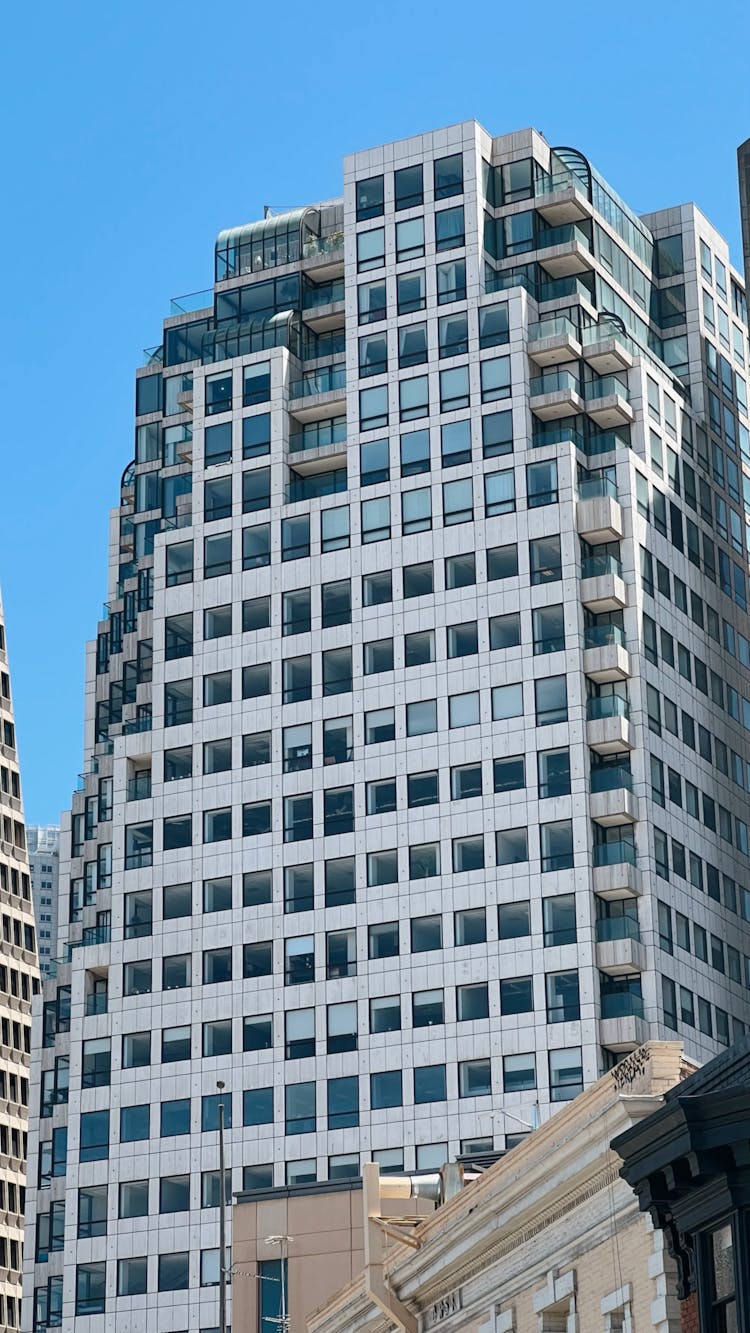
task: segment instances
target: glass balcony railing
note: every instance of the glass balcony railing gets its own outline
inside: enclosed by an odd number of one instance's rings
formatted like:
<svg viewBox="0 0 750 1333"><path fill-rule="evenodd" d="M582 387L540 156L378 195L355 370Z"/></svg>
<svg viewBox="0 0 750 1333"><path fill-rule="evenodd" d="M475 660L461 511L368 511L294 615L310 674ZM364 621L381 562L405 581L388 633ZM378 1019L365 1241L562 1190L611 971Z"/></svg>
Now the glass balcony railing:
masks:
<svg viewBox="0 0 750 1333"><path fill-rule="evenodd" d="M122 735L135 734L152 731L152 720L151 716L137 717L122 724Z"/></svg>
<svg viewBox="0 0 750 1333"><path fill-rule="evenodd" d="M636 865L636 849L634 843L625 839L620 839L594 845L593 854L594 867L603 867L622 864Z"/></svg>
<svg viewBox="0 0 750 1333"><path fill-rule="evenodd" d="M291 385L291 398L303 398L338 389L344 389L346 384L346 369L345 364L338 364L311 371L305 372L302 379Z"/></svg>
<svg viewBox="0 0 750 1333"><path fill-rule="evenodd" d="M134 800L149 799L151 795L151 771L142 771L129 778L127 784L127 799L130 801Z"/></svg>
<svg viewBox="0 0 750 1333"><path fill-rule="evenodd" d="M303 294L303 310L315 309L343 301L345 293L345 285L343 279L328 283L324 283L314 286L307 287Z"/></svg>
<svg viewBox="0 0 750 1333"><path fill-rule="evenodd" d="M578 448L583 450L585 446L585 441L582 433L563 421L551 423L540 429L534 429L532 443L533 447L543 447L547 445L565 442L571 442ZM573 419L568 417L568 421Z"/></svg>
<svg viewBox="0 0 750 1333"><path fill-rule="evenodd" d="M535 322L529 325L528 332L529 342L555 337L568 336L579 339L580 333L573 321L564 315L558 315L547 319Z"/></svg>
<svg viewBox="0 0 750 1333"><path fill-rule="evenodd" d="M99 992L87 995L85 1010L87 1016L108 1013L108 994Z"/></svg>
<svg viewBox="0 0 750 1333"><path fill-rule="evenodd" d="M191 313L208 308L212 308L214 303L214 288L209 288L176 297L170 300L170 316L186 313Z"/></svg>
<svg viewBox="0 0 750 1333"><path fill-rule="evenodd" d="M596 648L616 645L626 647L625 630L619 625L596 625L587 627L585 631L584 642L584 648Z"/></svg>
<svg viewBox="0 0 750 1333"><path fill-rule="evenodd" d="M607 992L602 990L600 997L601 1007L601 1018L606 1019L632 1017L644 1017L644 1006L642 996L628 992Z"/></svg>
<svg viewBox="0 0 750 1333"><path fill-rule="evenodd" d="M629 768L623 765L611 764L591 768L591 792L594 793L611 791L621 789L632 791L632 774Z"/></svg>
<svg viewBox="0 0 750 1333"><path fill-rule="evenodd" d="M290 504L344 492L347 488L347 468L342 468L314 474L307 476L296 476L287 484L286 493L286 502Z"/></svg>
<svg viewBox="0 0 750 1333"><path fill-rule="evenodd" d="M343 251L344 241L344 229L339 229L326 235L322 235L318 237L308 236L302 247L302 255L304 259L313 258L338 252Z"/></svg>
<svg viewBox="0 0 750 1333"><path fill-rule="evenodd" d="M529 274L515 270L497 271L490 269L486 272L485 285L485 290L488 294L508 290L519 286L525 289L531 296L536 298L537 292L536 284Z"/></svg>
<svg viewBox="0 0 750 1333"><path fill-rule="evenodd" d="M596 942L607 942L628 939L639 941L641 936L637 918L623 915L615 917L599 919L596 924Z"/></svg>
<svg viewBox="0 0 750 1333"><path fill-rule="evenodd" d="M579 483L578 492L580 499L589 499L609 497L618 500L618 492L615 479L607 476L584 479Z"/></svg>
<svg viewBox="0 0 750 1333"><path fill-rule="evenodd" d="M629 705L627 699L617 695L594 696L587 701L587 719L591 721L616 717L629 718Z"/></svg>
<svg viewBox="0 0 750 1333"><path fill-rule="evenodd" d="M556 370L546 372L539 376L532 378L530 382L530 395L534 396L556 392L569 392L580 393L580 383L576 376L568 370Z"/></svg>
<svg viewBox="0 0 750 1333"><path fill-rule="evenodd" d="M583 396L587 402L594 401L617 394L629 402L629 393L627 387L616 376L600 376L595 380L589 381L583 384Z"/></svg>
<svg viewBox="0 0 750 1333"><path fill-rule="evenodd" d="M622 576L622 565L619 558L611 554L599 554L583 558L581 564L581 578L585 579L610 575Z"/></svg>
<svg viewBox="0 0 750 1333"><path fill-rule="evenodd" d="M347 435L346 418L330 419L324 421L311 423L301 431L290 436L289 448L291 452L305 451L319 448L338 443L345 444Z"/></svg>
<svg viewBox="0 0 750 1333"><path fill-rule="evenodd" d="M630 447L628 438L615 431L594 432L586 438L583 445L583 450L588 457L593 457L619 449Z"/></svg>
<svg viewBox="0 0 750 1333"><path fill-rule="evenodd" d="M559 172L548 175L540 175L535 182L534 189L536 197L547 195L574 188L585 198L585 188L580 180L570 172Z"/></svg>
<svg viewBox="0 0 750 1333"><path fill-rule="evenodd" d="M567 245L577 242L587 249L591 249L591 242L587 234L578 224L571 222L543 230L537 235L536 244L538 249L545 249L563 245Z"/></svg>
<svg viewBox="0 0 750 1333"><path fill-rule="evenodd" d="M574 275L539 283L537 299L540 303L548 301L566 298L582 298L593 303L592 293L587 285Z"/></svg>

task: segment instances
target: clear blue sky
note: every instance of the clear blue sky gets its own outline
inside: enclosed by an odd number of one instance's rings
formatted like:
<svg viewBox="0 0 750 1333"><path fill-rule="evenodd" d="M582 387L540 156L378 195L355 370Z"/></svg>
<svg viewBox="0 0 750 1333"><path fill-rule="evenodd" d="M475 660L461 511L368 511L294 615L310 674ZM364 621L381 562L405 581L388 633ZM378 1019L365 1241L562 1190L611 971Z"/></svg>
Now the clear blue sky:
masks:
<svg viewBox="0 0 750 1333"><path fill-rule="evenodd" d="M750 133L750 15L746 3L662 5L635 0L613 12L601 2L499 4L380 0L379 5L240 2L224 7L192 0L39 1L4 7L0 58L3 204L0 213L3 314L0 339L3 397L0 481L0 581L3 587L27 819L54 822L69 802L82 757L84 643L93 636L106 592L107 523L122 469L133 455L133 374L143 347L157 343L170 296L210 285L214 236L221 228L259 217L264 203L281 208L339 194L341 156L350 151L476 116L494 135L534 124L554 144L579 146L638 212L694 199L729 238L736 263L740 260L735 150Z"/></svg>

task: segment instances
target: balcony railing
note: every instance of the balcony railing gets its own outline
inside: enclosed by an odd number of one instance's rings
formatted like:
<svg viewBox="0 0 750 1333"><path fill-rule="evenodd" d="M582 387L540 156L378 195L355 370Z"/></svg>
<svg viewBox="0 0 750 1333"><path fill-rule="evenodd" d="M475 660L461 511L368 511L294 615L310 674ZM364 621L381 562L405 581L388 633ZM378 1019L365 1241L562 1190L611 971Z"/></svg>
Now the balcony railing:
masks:
<svg viewBox="0 0 750 1333"><path fill-rule="evenodd" d="M122 730L123 735L135 734L152 731L152 720L151 716L142 716L123 723Z"/></svg>
<svg viewBox="0 0 750 1333"><path fill-rule="evenodd" d="M291 385L291 398L306 397L345 388L346 384L346 364L336 364L316 370L305 372L302 379Z"/></svg>
<svg viewBox="0 0 750 1333"><path fill-rule="evenodd" d="M640 932L638 920L633 917L624 915L616 917L604 918L596 921L596 940L601 943L628 939L640 941Z"/></svg>
<svg viewBox="0 0 750 1333"><path fill-rule="evenodd" d="M614 478L606 476L584 479L579 483L578 492L580 499L591 499L609 497L618 500L617 484Z"/></svg>
<svg viewBox="0 0 750 1333"><path fill-rule="evenodd" d="M613 764L591 767L591 792L605 792L620 789L632 790L632 775L630 769L624 765Z"/></svg>
<svg viewBox="0 0 750 1333"><path fill-rule="evenodd" d="M528 341L532 342L553 337L566 336L579 339L580 333L576 326L570 318L564 315L556 315L546 319L530 324L528 330Z"/></svg>
<svg viewBox="0 0 750 1333"><path fill-rule="evenodd" d="M588 286L578 278L574 276L568 276L545 282L539 282L537 297L539 303L566 298L582 298L593 304L592 293Z"/></svg>
<svg viewBox="0 0 750 1333"><path fill-rule="evenodd" d="M628 992L614 992L610 993L602 991L600 996L601 1010L601 1018L606 1019L632 1017L644 1018L644 1005L642 996Z"/></svg>
<svg viewBox="0 0 750 1333"><path fill-rule="evenodd" d="M587 720L597 720L616 717L629 718L629 705L626 699L618 695L606 695L590 698L587 703Z"/></svg>
<svg viewBox="0 0 750 1333"><path fill-rule="evenodd" d="M566 442L572 442L580 451L585 451L586 442L582 433L571 425L567 425L561 422L554 422L541 429L534 428L532 443L533 447L543 447L548 445ZM574 418L568 418L569 422Z"/></svg>
<svg viewBox="0 0 750 1333"><path fill-rule="evenodd" d="M152 787L150 770L137 773L128 779L127 788L127 801L146 799L150 798Z"/></svg>
<svg viewBox="0 0 750 1333"><path fill-rule="evenodd" d="M594 867L601 867L622 864L630 864L635 866L637 862L635 844L625 839L618 839L594 845L593 854Z"/></svg>
<svg viewBox="0 0 750 1333"><path fill-rule="evenodd" d="M316 237L309 236L303 244L302 255L305 259L339 252L343 250L344 242L344 231L340 229L329 234Z"/></svg>
<svg viewBox="0 0 750 1333"><path fill-rule="evenodd" d="M583 558L581 562L581 575L582 579L594 578L609 575L614 575L622 577L622 565L620 559L616 556L608 553L604 553Z"/></svg>
<svg viewBox="0 0 750 1333"><path fill-rule="evenodd" d="M345 292L344 280L340 279L332 282L309 287L304 291L302 300L303 310L308 310L330 305L344 300Z"/></svg>
<svg viewBox="0 0 750 1333"><path fill-rule="evenodd" d="M98 992L90 994L86 997L86 1002L85 1011L87 1016L108 1013L108 994Z"/></svg>
<svg viewBox="0 0 750 1333"><path fill-rule="evenodd" d="M537 249L544 249L564 245L572 244L577 242L587 249L591 250L591 241L588 235L577 223L571 222L545 229L538 233L536 240Z"/></svg>
<svg viewBox="0 0 750 1333"><path fill-rule="evenodd" d="M602 376L594 380L587 381L583 387L583 395L586 401L590 402L617 394L629 402L629 392L627 386L614 376Z"/></svg>
<svg viewBox="0 0 750 1333"><path fill-rule="evenodd" d="M576 376L568 370L553 370L531 379L529 389L531 397L554 392L569 392L580 393L580 383Z"/></svg>
<svg viewBox="0 0 750 1333"><path fill-rule="evenodd" d="M605 647L614 645L626 647L626 638L624 629L617 624L588 626L585 631L584 645L586 649Z"/></svg>

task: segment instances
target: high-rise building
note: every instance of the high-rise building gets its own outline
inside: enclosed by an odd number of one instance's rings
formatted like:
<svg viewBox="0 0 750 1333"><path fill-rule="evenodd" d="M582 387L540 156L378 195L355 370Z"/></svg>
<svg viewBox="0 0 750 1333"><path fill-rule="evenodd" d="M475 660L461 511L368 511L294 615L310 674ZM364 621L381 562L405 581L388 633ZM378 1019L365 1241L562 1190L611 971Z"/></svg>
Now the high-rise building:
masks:
<svg viewBox="0 0 750 1333"><path fill-rule="evenodd" d="M2 601L0 597L0 913L2 917L2 942L0 946L0 1333L20 1329L26 1178L32 995L39 991L34 920L16 738Z"/></svg>
<svg viewBox="0 0 750 1333"><path fill-rule="evenodd" d="M749 1024L750 938L750 621L747 614L747 333L744 288L723 239L693 204L638 218L578 151L552 148L533 130L493 138L471 122L346 158L343 198L222 231L215 246L215 287L175 306L136 381L135 459L125 469L112 526L108 614L88 659L85 775L62 833L59 976L46 987L27 1257L28 1327L140 1328L213 1329L219 1268L218 1104L225 1103L231 1190L353 1176L371 1156L387 1171L430 1169L450 1157L502 1150L647 1038L679 1034L691 1059L708 1058ZM33 1255L36 1227L56 1210L55 1243Z"/></svg>
<svg viewBox="0 0 750 1333"><path fill-rule="evenodd" d="M57 951L57 919L59 888L59 839L60 831L58 826L27 826L26 834L33 903L37 926L39 965L42 978L46 979L52 969Z"/></svg>

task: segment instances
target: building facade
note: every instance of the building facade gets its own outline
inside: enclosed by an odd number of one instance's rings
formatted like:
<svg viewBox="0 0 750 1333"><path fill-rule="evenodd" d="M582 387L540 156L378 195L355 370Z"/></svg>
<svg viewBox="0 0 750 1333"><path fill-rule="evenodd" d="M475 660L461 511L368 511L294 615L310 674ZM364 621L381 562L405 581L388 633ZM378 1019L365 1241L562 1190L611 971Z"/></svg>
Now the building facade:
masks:
<svg viewBox="0 0 750 1333"><path fill-rule="evenodd" d="M705 1059L746 1029L748 1008L750 669L744 476L748 456L746 299L723 240L692 204L637 218L582 156L528 131L496 138L471 122L346 158L343 198L221 233L212 291L178 303L136 381L135 460L126 467L111 527L109 609L88 656L85 775L61 834L59 975L45 989L45 1024L34 1052L38 1086L30 1228L54 1206L65 1211L64 1250L27 1256L28 1323L132 1330L145 1317L191 1333L215 1326L218 1230L217 1080L224 1082L232 1190L353 1177L370 1157L387 1170L428 1170L453 1157L506 1148L646 1038L679 1032L691 1057Z"/></svg>
<svg viewBox="0 0 750 1333"><path fill-rule="evenodd" d="M27 1131L29 1108L29 1077L32 997L39 989L33 908L8 657L3 606L0 597L0 911L2 915L2 943L0 947L0 1331L20 1329L26 1181Z"/></svg>
<svg viewBox="0 0 750 1333"><path fill-rule="evenodd" d="M59 839L60 831L58 826L27 826L26 835L32 894L37 927L39 967L42 979L47 979L57 954L57 922L59 887Z"/></svg>
<svg viewBox="0 0 750 1333"><path fill-rule="evenodd" d="M395 1329L412 1333L438 1326L447 1333L525 1333L575 1329L579 1333L624 1333L647 1328L659 1333L681 1333L680 1310L675 1288L676 1266L661 1231L639 1213L635 1199L618 1175L621 1160L610 1144L610 1134L631 1129L663 1106L664 1094L685 1074L680 1042L650 1043L623 1059L621 1063L440 1208L426 1221L411 1220L404 1244L393 1224L369 1211L364 1220L364 1249L369 1262L357 1277L319 1309L299 1318L290 1299L291 1333L382 1333ZM295 1246L290 1244L288 1266L291 1289ZM242 1328L261 1327L247 1320Z"/></svg>

